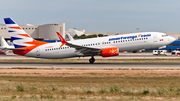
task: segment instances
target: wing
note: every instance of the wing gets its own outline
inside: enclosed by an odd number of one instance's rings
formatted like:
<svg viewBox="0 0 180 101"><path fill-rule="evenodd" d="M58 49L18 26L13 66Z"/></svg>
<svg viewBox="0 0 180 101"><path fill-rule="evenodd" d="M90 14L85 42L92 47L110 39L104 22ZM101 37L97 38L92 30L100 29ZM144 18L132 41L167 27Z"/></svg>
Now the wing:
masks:
<svg viewBox="0 0 180 101"><path fill-rule="evenodd" d="M70 47L72 47L76 49L75 53L77 53L78 55L89 54L93 54L91 53L98 54L101 50L101 48L91 47L87 47L79 45L74 44L71 42L64 41L66 40L61 36L59 32L56 32L59 38L62 43L62 46L61 44L60 48L64 45L66 45Z"/></svg>

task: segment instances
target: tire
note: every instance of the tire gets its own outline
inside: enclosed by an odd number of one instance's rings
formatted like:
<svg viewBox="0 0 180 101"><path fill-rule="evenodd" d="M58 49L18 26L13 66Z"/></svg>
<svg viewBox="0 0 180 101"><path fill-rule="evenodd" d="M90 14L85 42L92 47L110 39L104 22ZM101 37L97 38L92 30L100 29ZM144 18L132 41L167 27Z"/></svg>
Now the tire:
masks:
<svg viewBox="0 0 180 101"><path fill-rule="evenodd" d="M93 64L95 60L94 58L90 58L89 61L92 65Z"/></svg>

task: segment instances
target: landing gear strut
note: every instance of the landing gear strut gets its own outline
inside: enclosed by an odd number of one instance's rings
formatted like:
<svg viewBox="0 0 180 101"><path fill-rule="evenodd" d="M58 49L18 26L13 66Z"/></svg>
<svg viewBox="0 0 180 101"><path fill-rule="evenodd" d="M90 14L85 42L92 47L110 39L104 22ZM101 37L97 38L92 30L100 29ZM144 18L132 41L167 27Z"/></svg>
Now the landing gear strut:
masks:
<svg viewBox="0 0 180 101"><path fill-rule="evenodd" d="M94 56L92 56L89 60L90 63L93 64L95 60Z"/></svg>

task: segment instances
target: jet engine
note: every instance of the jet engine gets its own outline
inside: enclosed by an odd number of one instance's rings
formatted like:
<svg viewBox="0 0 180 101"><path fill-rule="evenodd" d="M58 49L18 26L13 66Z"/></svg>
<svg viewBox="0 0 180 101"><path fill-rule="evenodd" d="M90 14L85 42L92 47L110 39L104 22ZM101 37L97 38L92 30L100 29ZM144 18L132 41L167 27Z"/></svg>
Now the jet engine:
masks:
<svg viewBox="0 0 180 101"><path fill-rule="evenodd" d="M119 49L117 47L114 47L110 48L102 49L101 52L102 57L106 57L115 56L119 55Z"/></svg>

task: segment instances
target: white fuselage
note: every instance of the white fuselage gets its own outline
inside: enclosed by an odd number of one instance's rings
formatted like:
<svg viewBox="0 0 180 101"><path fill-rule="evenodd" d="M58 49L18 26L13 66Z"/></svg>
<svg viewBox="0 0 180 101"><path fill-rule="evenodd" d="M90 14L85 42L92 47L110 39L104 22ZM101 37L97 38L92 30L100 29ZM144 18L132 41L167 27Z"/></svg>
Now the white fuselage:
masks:
<svg viewBox="0 0 180 101"><path fill-rule="evenodd" d="M68 41L68 43L73 43L73 44L85 47L88 47L100 49L104 49L110 47L115 47L119 48L119 51L132 51L142 49L147 49L154 48L162 46L167 45L175 41L175 38L174 38L163 33L157 32L145 32L141 33L136 33L119 35L103 37L96 38L82 39L78 40ZM62 43L61 42L57 42L55 43L50 43L42 45L32 50L25 55L26 56L33 57L44 58L57 59L75 57L86 56L88 55L81 55L77 53L75 48L70 47L66 45L62 46L64 47L58 48L60 47ZM139 37L134 37L134 36L138 36Z"/></svg>

